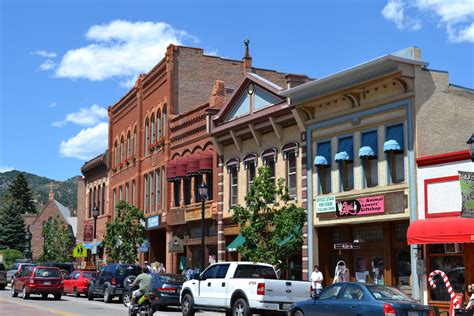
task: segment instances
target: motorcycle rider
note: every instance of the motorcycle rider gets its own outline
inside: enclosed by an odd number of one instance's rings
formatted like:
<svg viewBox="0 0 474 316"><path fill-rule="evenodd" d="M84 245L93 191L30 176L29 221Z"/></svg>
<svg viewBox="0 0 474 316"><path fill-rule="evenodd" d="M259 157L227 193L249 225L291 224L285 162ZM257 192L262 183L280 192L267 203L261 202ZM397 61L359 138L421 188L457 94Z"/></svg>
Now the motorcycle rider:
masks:
<svg viewBox="0 0 474 316"><path fill-rule="evenodd" d="M148 268L145 264L142 268L142 273L138 275L134 282L131 285L132 288L138 284L139 284L139 289L134 291L133 292L131 300L131 307L136 304L139 298L143 295L147 295L151 292L153 279Z"/></svg>

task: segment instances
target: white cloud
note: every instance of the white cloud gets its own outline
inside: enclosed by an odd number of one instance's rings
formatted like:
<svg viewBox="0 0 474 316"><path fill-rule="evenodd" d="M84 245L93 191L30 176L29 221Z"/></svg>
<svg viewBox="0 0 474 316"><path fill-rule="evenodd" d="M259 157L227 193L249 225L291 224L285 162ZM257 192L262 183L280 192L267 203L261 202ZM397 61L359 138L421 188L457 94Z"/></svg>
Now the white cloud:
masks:
<svg viewBox="0 0 474 316"><path fill-rule="evenodd" d="M52 122L51 125L55 127L62 127L67 123L64 121L54 121L56 122Z"/></svg>
<svg viewBox="0 0 474 316"><path fill-rule="evenodd" d="M406 4L403 0L389 0L389 1L382 11L382 14L386 19L394 22L398 29L402 30L403 29L407 29L415 31L421 29L421 21L417 19L411 18L405 14Z"/></svg>
<svg viewBox="0 0 474 316"><path fill-rule="evenodd" d="M0 173L7 172L15 169L16 168L5 166L0 166Z"/></svg>
<svg viewBox="0 0 474 316"><path fill-rule="evenodd" d="M439 26L444 27L448 35L450 41L455 43L464 42L474 42L474 4L473 0L418 0L414 1L400 0L389 0L387 4L382 11L382 15L388 20L393 21L400 30L406 28L414 30L421 28L421 22L417 19L412 18L405 13L405 9L413 9L425 14L435 17L438 21Z"/></svg>
<svg viewBox="0 0 474 316"><path fill-rule="evenodd" d="M106 108L101 107L95 104L88 108L82 108L77 112L67 114L66 118L62 121L56 121L52 123L53 126L58 127L62 127L68 122L84 126L92 126L98 124L103 119L108 118L108 113Z"/></svg>
<svg viewBox="0 0 474 316"><path fill-rule="evenodd" d="M53 69L56 67L56 63L52 60L50 59L48 59L42 63L38 68L40 70L45 71Z"/></svg>
<svg viewBox="0 0 474 316"><path fill-rule="evenodd" d="M69 50L63 57L54 74L59 77L74 78L83 78L93 81L100 81L114 77L125 77L130 78L140 73L146 72L163 57L166 48L170 43L179 44L186 38L194 39L185 32L175 29L171 25L161 22L132 22L120 20L115 20L107 24L91 26L86 34L86 38L94 43L80 48Z"/></svg>
<svg viewBox="0 0 474 316"><path fill-rule="evenodd" d="M42 50L37 50L39 51L32 52L32 54L47 58L54 58L58 55L54 52L49 52Z"/></svg>
<svg viewBox="0 0 474 316"><path fill-rule="evenodd" d="M95 126L86 129L82 129L78 134L65 141L61 142L59 150L60 155L64 157L72 157L84 160L88 160L98 155L106 150L108 143L108 123L102 122Z"/></svg>

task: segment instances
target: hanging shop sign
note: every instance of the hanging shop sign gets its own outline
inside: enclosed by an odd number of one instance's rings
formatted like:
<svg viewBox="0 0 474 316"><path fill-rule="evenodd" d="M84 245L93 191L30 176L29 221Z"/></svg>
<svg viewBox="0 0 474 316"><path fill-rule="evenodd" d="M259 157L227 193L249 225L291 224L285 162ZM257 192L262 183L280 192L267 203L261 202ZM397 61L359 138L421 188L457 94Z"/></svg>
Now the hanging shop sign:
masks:
<svg viewBox="0 0 474 316"><path fill-rule="evenodd" d="M178 236L174 236L171 240L168 245L169 251L171 253L180 253L184 252L184 246L183 242Z"/></svg>
<svg viewBox="0 0 474 316"><path fill-rule="evenodd" d="M336 216L339 217L357 216L361 215L384 214L384 196L375 196L373 197L368 197L360 198L353 200L348 200L338 201L336 204Z"/></svg>
<svg viewBox="0 0 474 316"><path fill-rule="evenodd" d="M141 245L139 247L139 252L148 252L149 250L149 242L146 238Z"/></svg>
<svg viewBox="0 0 474 316"><path fill-rule="evenodd" d="M316 197L316 212L318 213L335 212L336 210L336 200L334 195L330 196L320 196Z"/></svg>
<svg viewBox="0 0 474 316"><path fill-rule="evenodd" d="M461 188L462 202L461 217L474 218L474 172L469 172L459 171L460 184Z"/></svg>
<svg viewBox="0 0 474 316"><path fill-rule="evenodd" d="M338 243L334 244L334 249L337 250L355 250L360 249L360 244L358 243Z"/></svg>
<svg viewBox="0 0 474 316"><path fill-rule="evenodd" d="M154 228L159 227L160 223L160 216L158 215L154 216L152 216L147 218L147 229L151 229Z"/></svg>

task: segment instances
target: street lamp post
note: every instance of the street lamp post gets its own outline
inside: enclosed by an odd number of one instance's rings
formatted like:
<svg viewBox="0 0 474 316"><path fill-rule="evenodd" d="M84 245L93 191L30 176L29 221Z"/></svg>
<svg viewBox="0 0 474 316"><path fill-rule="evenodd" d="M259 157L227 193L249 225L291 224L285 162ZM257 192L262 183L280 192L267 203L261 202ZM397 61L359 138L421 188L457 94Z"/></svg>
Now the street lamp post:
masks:
<svg viewBox="0 0 474 316"><path fill-rule="evenodd" d="M30 230L30 226L28 224L27 230L25 233L25 239L26 243L25 252L25 257L28 259L32 259L32 251L31 246L32 234Z"/></svg>
<svg viewBox="0 0 474 316"><path fill-rule="evenodd" d="M99 215L99 210L97 206L94 206L92 213L94 221L93 239L93 243L94 247L96 247L96 234L97 218ZM93 253L94 267L97 267L96 256L96 254L97 250L95 249L95 253L93 248Z"/></svg>
<svg viewBox="0 0 474 316"><path fill-rule="evenodd" d="M474 162L474 134L472 134L470 138L467 141L468 146L469 144L469 149L470 153L471 161Z"/></svg>
<svg viewBox="0 0 474 316"><path fill-rule="evenodd" d="M202 204L201 211L201 273L204 269L205 263L205 202L208 197L208 188L205 182L204 181L200 184L199 189L199 193Z"/></svg>

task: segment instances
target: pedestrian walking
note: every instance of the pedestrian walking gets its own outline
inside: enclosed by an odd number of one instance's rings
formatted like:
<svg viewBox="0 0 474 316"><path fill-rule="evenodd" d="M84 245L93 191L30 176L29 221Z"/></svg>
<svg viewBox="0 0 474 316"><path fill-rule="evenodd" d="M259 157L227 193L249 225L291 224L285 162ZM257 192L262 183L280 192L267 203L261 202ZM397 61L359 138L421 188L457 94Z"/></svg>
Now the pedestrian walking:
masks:
<svg viewBox="0 0 474 316"><path fill-rule="evenodd" d="M318 298L323 288L322 281L323 283L323 275L321 271L319 271L319 266L315 264L314 269L311 275L312 289L313 287L314 295L317 299Z"/></svg>

